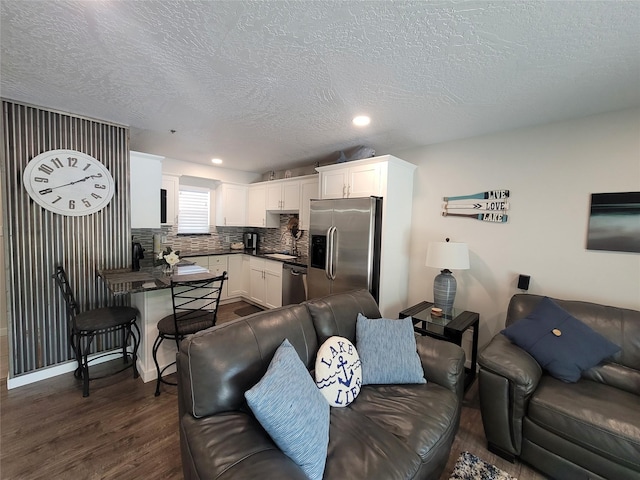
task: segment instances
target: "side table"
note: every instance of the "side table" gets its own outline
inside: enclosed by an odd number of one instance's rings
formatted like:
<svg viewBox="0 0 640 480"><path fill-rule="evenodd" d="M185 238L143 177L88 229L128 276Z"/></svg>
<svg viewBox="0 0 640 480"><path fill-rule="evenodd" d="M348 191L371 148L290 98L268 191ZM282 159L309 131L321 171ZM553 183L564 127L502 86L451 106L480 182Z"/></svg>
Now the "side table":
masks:
<svg viewBox="0 0 640 480"><path fill-rule="evenodd" d="M471 368L465 368L464 391L466 392L476 378L477 355L479 328L479 314L475 312L457 310L447 313L443 313L439 316L433 315L431 310L433 306L432 302L425 301L404 310L399 313L399 318L413 317L414 331L424 336L425 335L454 343L462 347L462 335L468 328L473 328L473 339L471 357Z"/></svg>

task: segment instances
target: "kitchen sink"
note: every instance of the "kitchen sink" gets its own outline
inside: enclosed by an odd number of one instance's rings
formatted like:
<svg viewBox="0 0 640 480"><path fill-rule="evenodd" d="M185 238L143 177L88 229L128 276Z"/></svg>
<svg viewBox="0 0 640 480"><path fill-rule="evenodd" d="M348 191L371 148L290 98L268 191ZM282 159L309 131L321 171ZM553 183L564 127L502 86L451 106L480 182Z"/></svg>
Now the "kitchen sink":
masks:
<svg viewBox="0 0 640 480"><path fill-rule="evenodd" d="M292 255L276 253L272 253L274 254L266 254L263 256L279 260L292 260L297 258L296 256Z"/></svg>

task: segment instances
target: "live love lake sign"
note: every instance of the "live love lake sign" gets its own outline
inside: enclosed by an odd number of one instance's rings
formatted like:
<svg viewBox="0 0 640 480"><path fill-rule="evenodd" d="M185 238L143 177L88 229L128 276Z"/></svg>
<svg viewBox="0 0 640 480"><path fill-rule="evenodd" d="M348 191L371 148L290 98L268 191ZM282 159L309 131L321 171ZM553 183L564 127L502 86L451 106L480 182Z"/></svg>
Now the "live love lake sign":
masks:
<svg viewBox="0 0 640 480"><path fill-rule="evenodd" d="M316 358L315 369L316 384L329 404L334 407L343 407L349 405L359 394L362 383L362 373L360 359L355 347L347 338L336 336L332 336L324 342L318 351Z"/></svg>
<svg viewBox="0 0 640 480"><path fill-rule="evenodd" d="M449 197L444 197L443 216L465 217L480 220L485 222L504 223L508 222L508 216L506 212L509 208L509 190L504 189L481 192L475 194ZM473 210L475 213L456 213L455 210Z"/></svg>

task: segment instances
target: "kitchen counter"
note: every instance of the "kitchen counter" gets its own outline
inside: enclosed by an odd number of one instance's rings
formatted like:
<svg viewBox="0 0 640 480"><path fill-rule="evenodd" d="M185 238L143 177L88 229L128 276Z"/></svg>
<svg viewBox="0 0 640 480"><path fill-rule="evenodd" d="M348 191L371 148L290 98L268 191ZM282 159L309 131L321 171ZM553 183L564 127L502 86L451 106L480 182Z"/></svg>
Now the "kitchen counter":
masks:
<svg viewBox="0 0 640 480"><path fill-rule="evenodd" d="M165 274L163 266L144 268L135 272L128 269L102 270L98 270L98 274L103 280L111 292L115 295L121 295L131 293L137 293L161 289L169 288L171 283L172 278L180 279L193 278L197 278L196 275L208 274L208 270L199 266L183 260L177 265L173 276Z"/></svg>
<svg viewBox="0 0 640 480"><path fill-rule="evenodd" d="M135 272L128 269L99 270L98 274L112 293L116 295L121 295L131 293L137 293L155 290L169 288L172 276L165 274L162 266L143 268ZM301 267L307 267L307 257L298 257L288 260L279 260L266 256L272 252L268 251L255 253L242 250L223 249L225 250L212 250L181 255L182 261L177 265L174 277L209 272L205 268L195 265L187 260L191 257L215 255L242 254L250 255Z"/></svg>
<svg viewBox="0 0 640 480"><path fill-rule="evenodd" d="M139 310L138 322L141 336L137 362L138 370L144 382L154 381L157 375L152 352L153 345L158 333L156 324L159 320L173 313L173 307L170 287L172 279L195 279L202 276L210 276L209 269L196 265L189 261L189 257L216 255L245 254L292 265L306 267L307 261L306 256L288 260L279 260L267 257L270 252L260 252L256 254L242 250L224 250L192 252L181 256L181 261L176 267L174 275L165 275L163 266L143 268L139 271L134 272L129 269L99 270L98 274L112 293L116 295L131 294L131 305ZM161 368L172 363L175 359L176 346L174 342L162 342L157 354L159 364ZM169 367L165 373L169 374L174 371L174 367Z"/></svg>
<svg viewBox="0 0 640 480"><path fill-rule="evenodd" d="M268 255L276 253L284 253L270 250L258 251L239 249L226 249L213 249L194 252L180 253L180 258L186 258L200 256L223 255L238 254L242 254L254 256L276 261L280 261L283 263L289 264L300 267L307 267L307 256L305 255L298 256L294 259L286 260L280 260L268 257Z"/></svg>
<svg viewBox="0 0 640 480"><path fill-rule="evenodd" d="M98 274L103 280L111 292L116 295L144 292L154 290L169 288L172 276L163 273L163 266L142 268L135 272L128 269L98 270ZM175 275L190 275L198 273L206 273L207 270L188 261L189 257L216 255L243 254L250 255L300 267L307 267L307 257L303 256L288 260L280 260L268 257L267 255L275 252L268 251L255 253L242 250L220 249L185 254L180 256L183 260L177 265Z"/></svg>

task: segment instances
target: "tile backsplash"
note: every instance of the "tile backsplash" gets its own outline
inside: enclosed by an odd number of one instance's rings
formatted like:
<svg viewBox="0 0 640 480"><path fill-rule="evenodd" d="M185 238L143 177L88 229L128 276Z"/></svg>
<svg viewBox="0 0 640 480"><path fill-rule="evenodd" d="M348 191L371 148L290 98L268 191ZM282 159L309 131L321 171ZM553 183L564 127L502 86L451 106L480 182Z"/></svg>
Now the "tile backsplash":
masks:
<svg viewBox="0 0 640 480"><path fill-rule="evenodd" d="M145 250L145 258L140 261L142 267L153 266L153 234L159 234L165 236L166 240L164 247L168 246L184 255L188 255L209 252L213 250L228 249L231 243L242 242L244 232L257 232L260 239L259 244L261 251L291 251L291 241L287 226L291 217L296 217L299 215L280 214L280 228L225 227L211 226L211 235L177 235L177 226L164 226L158 229L132 229L133 241L140 243ZM308 251L308 231L302 231L302 235L297 242L298 255L306 256Z"/></svg>

